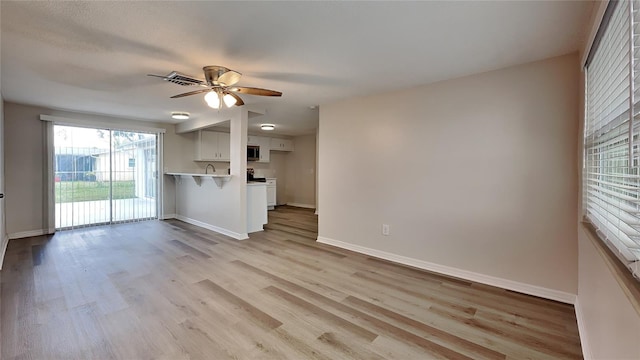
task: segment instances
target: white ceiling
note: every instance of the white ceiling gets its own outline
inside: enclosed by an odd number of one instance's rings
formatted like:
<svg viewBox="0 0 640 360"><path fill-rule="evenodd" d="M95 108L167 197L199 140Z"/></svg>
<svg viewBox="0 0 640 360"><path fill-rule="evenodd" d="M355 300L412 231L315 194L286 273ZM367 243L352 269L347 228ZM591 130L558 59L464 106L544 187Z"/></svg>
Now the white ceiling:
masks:
<svg viewBox="0 0 640 360"><path fill-rule="evenodd" d="M345 98L410 87L560 55L577 50L592 6L591 2L576 1L448 2L220 2L39 2L2 0L0 4L1 18L1 78L2 94L5 100L54 108L170 123L171 111L189 111L193 118L204 118L216 111L207 107L201 95L176 99L168 98L190 89L145 76L150 73L166 75L173 70L200 77L204 65L222 65L243 73L239 86L263 87L284 92L281 99L242 95L247 104L267 108L267 115L252 119L253 131L260 122L273 122L281 135L313 134L318 122L318 111L308 108Z"/></svg>

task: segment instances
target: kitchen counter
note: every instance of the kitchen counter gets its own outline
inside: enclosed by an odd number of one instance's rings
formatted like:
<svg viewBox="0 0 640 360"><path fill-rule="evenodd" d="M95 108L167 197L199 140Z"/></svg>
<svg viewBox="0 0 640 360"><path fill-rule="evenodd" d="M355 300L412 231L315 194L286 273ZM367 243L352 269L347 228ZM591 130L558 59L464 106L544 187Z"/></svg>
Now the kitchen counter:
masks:
<svg viewBox="0 0 640 360"><path fill-rule="evenodd" d="M267 211L267 187L265 182L246 182L245 178L231 175L197 173L193 172L167 172L163 175L172 176L175 180L176 218L183 221L227 235L240 240L248 238L248 233L261 231L268 220ZM239 194L242 186L246 186L246 213L242 213L246 220L241 222L234 215L240 215L241 207L234 195Z"/></svg>
<svg viewBox="0 0 640 360"><path fill-rule="evenodd" d="M213 174L197 173L176 172L167 172L166 175L190 176L210 177L229 178L233 175L224 175L212 173Z"/></svg>
<svg viewBox="0 0 640 360"><path fill-rule="evenodd" d="M211 178L215 181L219 188L222 188L224 182L228 182L231 179L232 175L209 174L199 173L195 173L173 172L168 172L164 175L170 175L175 177L179 182L178 178L182 176L189 176L193 178L197 185L201 185L202 178Z"/></svg>

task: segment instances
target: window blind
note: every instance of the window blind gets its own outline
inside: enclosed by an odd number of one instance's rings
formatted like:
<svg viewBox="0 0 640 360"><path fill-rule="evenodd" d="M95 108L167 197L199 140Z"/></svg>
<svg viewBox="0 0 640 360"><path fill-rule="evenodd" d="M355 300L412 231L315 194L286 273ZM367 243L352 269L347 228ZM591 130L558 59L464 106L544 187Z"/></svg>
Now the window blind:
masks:
<svg viewBox="0 0 640 360"><path fill-rule="evenodd" d="M638 168L638 134L640 130L640 59L640 32L639 19L640 0L611 2L609 6L614 6L605 28L599 30L600 39L586 68L583 193L583 206L586 219L594 225L602 238L636 276L640 280L640 178Z"/></svg>

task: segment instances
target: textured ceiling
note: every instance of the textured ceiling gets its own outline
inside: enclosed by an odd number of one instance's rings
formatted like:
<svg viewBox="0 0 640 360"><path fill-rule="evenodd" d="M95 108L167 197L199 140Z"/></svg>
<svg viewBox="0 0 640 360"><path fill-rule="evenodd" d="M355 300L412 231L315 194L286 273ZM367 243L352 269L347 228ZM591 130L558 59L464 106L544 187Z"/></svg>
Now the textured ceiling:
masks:
<svg viewBox="0 0 640 360"><path fill-rule="evenodd" d="M0 4L1 70L2 93L5 100L54 108L154 121L170 122L171 111L189 111L194 118L205 118L215 111L205 106L202 96L168 99L189 89L145 76L149 73L166 74L173 70L200 77L204 65L222 65L244 73L239 85L268 88L284 92L282 99L242 95L246 103L268 109L267 115L252 119L253 131L259 122L275 122L281 135L312 134L318 123L318 111L308 107L351 97L415 86L565 54L577 50L592 3L579 1L445 2L85 2L17 2L2 0Z"/></svg>

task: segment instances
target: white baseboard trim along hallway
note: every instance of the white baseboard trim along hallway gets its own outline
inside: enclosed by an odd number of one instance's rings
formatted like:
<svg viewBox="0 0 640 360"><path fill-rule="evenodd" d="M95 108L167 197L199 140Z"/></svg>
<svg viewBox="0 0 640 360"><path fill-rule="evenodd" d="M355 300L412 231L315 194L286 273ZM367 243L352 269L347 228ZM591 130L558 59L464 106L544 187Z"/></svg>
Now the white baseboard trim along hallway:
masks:
<svg viewBox="0 0 640 360"><path fill-rule="evenodd" d="M412 258L344 242L319 236L316 240L320 243L330 245L387 260L421 269L493 286L522 293L556 301L569 304L575 304L576 300L576 295L560 291L514 281L450 267Z"/></svg>
<svg viewBox="0 0 640 360"><path fill-rule="evenodd" d="M194 225L216 232L220 233L239 240L244 240L249 238L248 234L246 233L243 234L234 232L223 228L219 227L206 223L177 214L175 218L184 222Z"/></svg>
<svg viewBox="0 0 640 360"><path fill-rule="evenodd" d="M2 243L4 243L4 245L2 249L0 251L0 270L2 270L4 259L8 245L9 240L8 235L7 237L6 234L4 239L2 239Z"/></svg>
<svg viewBox="0 0 640 360"><path fill-rule="evenodd" d="M39 236L51 233L48 230L44 229L40 229L38 230L34 230L19 232L8 234L9 241L10 240L32 237L35 236Z"/></svg>
<svg viewBox="0 0 640 360"><path fill-rule="evenodd" d="M587 337L587 333L586 326L583 319L584 319L582 310L579 299L577 299L574 305L575 310L578 329L583 356L584 359L588 360L593 359L592 353L591 353Z"/></svg>
<svg viewBox="0 0 640 360"><path fill-rule="evenodd" d="M164 214L158 218L161 220L173 219L176 218L176 214Z"/></svg>
<svg viewBox="0 0 640 360"><path fill-rule="evenodd" d="M285 205L296 207L312 209L315 209L315 205L299 203L288 203Z"/></svg>

